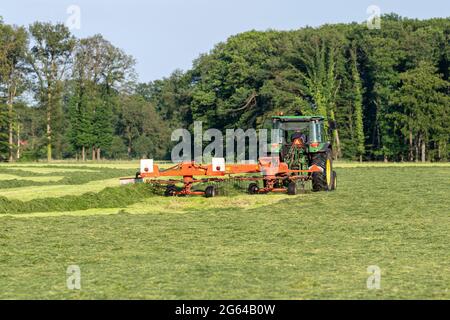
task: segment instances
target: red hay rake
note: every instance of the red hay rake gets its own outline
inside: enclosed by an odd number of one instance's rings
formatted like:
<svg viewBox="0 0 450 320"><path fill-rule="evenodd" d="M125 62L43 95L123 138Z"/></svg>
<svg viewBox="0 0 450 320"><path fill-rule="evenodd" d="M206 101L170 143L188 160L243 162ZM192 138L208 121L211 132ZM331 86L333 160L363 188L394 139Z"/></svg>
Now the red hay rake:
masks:
<svg viewBox="0 0 450 320"><path fill-rule="evenodd" d="M257 194L275 192L287 193L293 195L297 193L297 182L300 181L303 183L311 179L312 173L324 171L320 167L313 165L307 170L290 170L286 163L280 162L279 158L271 157L259 158L258 164L225 164L224 158L214 158L212 164L206 165L197 164L194 162L184 162L163 170L160 170L159 166L153 164L153 160L141 160L141 171L137 173L135 178L125 178L121 179L121 184L126 184L143 182L149 184L166 186L165 196L179 196L196 195L209 197L213 197L217 195L217 188L214 186L209 186L203 191L193 189L194 184L207 183L221 183L229 180L253 182L249 186L247 191L251 194ZM263 186L261 189L257 182L263 181ZM256 176L250 177L246 174L259 174ZM166 180L160 178L178 178L182 179L170 179ZM176 184L182 184L182 188L177 188Z"/></svg>

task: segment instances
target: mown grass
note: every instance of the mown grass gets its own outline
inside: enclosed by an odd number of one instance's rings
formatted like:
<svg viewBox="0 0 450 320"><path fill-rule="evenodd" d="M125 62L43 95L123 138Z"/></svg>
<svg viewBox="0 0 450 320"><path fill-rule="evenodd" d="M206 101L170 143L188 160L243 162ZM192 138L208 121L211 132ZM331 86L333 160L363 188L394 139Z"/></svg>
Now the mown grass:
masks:
<svg viewBox="0 0 450 320"><path fill-rule="evenodd" d="M28 180L40 182L47 182L52 181L52 182L60 180L64 178L64 176L52 176L20 176L8 174L0 174L0 183L1 181L16 180Z"/></svg>
<svg viewBox="0 0 450 320"><path fill-rule="evenodd" d="M63 185L59 184L36 186L12 188L3 189L1 195L9 200L18 200L25 201L40 200L48 198L59 198L67 196L80 196L87 193L97 193L107 188L116 187L119 185L117 177L112 179L93 181L80 185Z"/></svg>
<svg viewBox="0 0 450 320"><path fill-rule="evenodd" d="M94 198L85 201L103 203L110 208L63 213L64 207L33 213L0 215L0 298L52 298L63 299L124 298L175 299L216 298L245 299L344 299L415 299L450 299L450 253L448 249L450 224L450 169L446 167L414 167L392 168L338 168L339 191L331 193L308 193L293 197L282 195L249 196L244 194L212 199L198 198L167 198L155 196L144 185L104 190L104 198ZM66 267L73 264L79 265L82 273L82 291L73 291L66 289ZM382 269L381 290L366 289L367 269L371 265L377 265ZM124 204L118 199L136 196L136 202Z"/></svg>
<svg viewBox="0 0 450 320"><path fill-rule="evenodd" d="M80 185L95 181L106 181L113 178L116 179L125 176L134 176L137 170L125 169L101 168L79 167L81 168L48 166L24 168L17 168L16 166L9 167L0 167L0 195L7 196L2 191L13 188L36 187L42 188L30 188L31 192L38 190L45 190L44 186L61 186L61 188L67 188L68 185ZM100 191L101 189L92 188L84 192L93 191ZM20 189L7 191L12 195ZM12 179L1 179L3 177L16 177ZM55 179L55 174L60 174L59 178ZM104 185L108 187L113 185ZM22 190L26 193L27 190ZM61 193L61 196L66 195Z"/></svg>
<svg viewBox="0 0 450 320"><path fill-rule="evenodd" d="M80 190L74 190L81 195L68 195L56 197L54 193L69 193L64 188L56 190L47 191L46 196L42 196L38 193L36 198L32 198L31 193L25 198L20 198L20 193L9 195L12 198L16 197L20 199L8 199L4 197L0 197L0 213L13 214L37 212L48 212L55 211L62 212L78 210L84 210L94 208L113 208L126 206L139 201L146 197L157 195L157 190L144 185L135 185L123 187L105 187L102 180L102 185L93 185L103 189L99 192L89 192L89 188L85 187ZM118 183L114 180L110 180L111 183ZM25 201L28 197L33 200Z"/></svg>

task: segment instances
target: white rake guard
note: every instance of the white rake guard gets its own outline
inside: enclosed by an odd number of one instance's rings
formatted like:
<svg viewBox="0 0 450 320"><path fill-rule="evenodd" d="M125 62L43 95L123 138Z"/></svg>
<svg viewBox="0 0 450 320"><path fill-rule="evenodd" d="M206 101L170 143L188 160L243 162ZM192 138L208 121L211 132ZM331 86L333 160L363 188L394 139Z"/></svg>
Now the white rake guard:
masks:
<svg viewBox="0 0 450 320"><path fill-rule="evenodd" d="M140 173L153 173L153 163L154 163L153 159L142 159L140 162Z"/></svg>
<svg viewBox="0 0 450 320"><path fill-rule="evenodd" d="M212 158L212 164L213 172L224 172L226 171L225 158Z"/></svg>

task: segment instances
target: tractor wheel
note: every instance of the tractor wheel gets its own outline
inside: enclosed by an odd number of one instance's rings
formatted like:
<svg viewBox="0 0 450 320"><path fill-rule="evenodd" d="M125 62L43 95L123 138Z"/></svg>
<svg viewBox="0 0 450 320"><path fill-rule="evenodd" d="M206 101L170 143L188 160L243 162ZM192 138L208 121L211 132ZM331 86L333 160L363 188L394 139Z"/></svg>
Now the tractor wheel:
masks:
<svg viewBox="0 0 450 320"><path fill-rule="evenodd" d="M167 197L172 197L176 195L177 189L175 185L168 185L165 191L164 195Z"/></svg>
<svg viewBox="0 0 450 320"><path fill-rule="evenodd" d="M333 171L332 180L332 190L336 190L337 188L337 176L336 171Z"/></svg>
<svg viewBox="0 0 450 320"><path fill-rule="evenodd" d="M297 186L296 182L293 181L289 183L288 188L288 192L287 190L288 195L297 195Z"/></svg>
<svg viewBox="0 0 450 320"><path fill-rule="evenodd" d="M205 190L205 197L207 198L211 198L216 196L217 195L217 191L215 187L213 186L208 186Z"/></svg>
<svg viewBox="0 0 450 320"><path fill-rule="evenodd" d="M248 193L252 195L256 194L260 191L259 190L258 184L254 183L251 183L248 188Z"/></svg>
<svg viewBox="0 0 450 320"><path fill-rule="evenodd" d="M313 191L317 192L318 191L328 191L332 190L333 180L333 166L332 153L330 149L325 153L320 153L313 155L312 164L314 164L321 168L322 168L323 172L313 172L312 179Z"/></svg>

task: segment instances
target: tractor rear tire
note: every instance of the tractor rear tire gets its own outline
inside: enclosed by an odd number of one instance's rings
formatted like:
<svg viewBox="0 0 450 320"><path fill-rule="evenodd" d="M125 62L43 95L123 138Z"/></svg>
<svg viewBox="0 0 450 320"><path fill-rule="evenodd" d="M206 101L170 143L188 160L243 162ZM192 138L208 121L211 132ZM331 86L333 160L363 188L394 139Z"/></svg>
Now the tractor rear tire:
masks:
<svg viewBox="0 0 450 320"><path fill-rule="evenodd" d="M217 195L217 191L215 187L213 186L208 186L205 190L205 197L207 198L211 198L216 196Z"/></svg>
<svg viewBox="0 0 450 320"><path fill-rule="evenodd" d="M258 184L254 183L251 183L248 188L248 193L252 195L258 194L259 192L259 188Z"/></svg>
<svg viewBox="0 0 450 320"><path fill-rule="evenodd" d="M297 186L296 182L293 181L289 183L288 188L288 192L287 190L288 195L297 195Z"/></svg>
<svg viewBox="0 0 450 320"><path fill-rule="evenodd" d="M323 172L314 172L312 175L312 181L313 191L317 192L320 191L328 191L332 190L333 180L333 166L332 153L331 148L324 153L320 153L313 155L312 164L314 164L321 168L322 168Z"/></svg>

